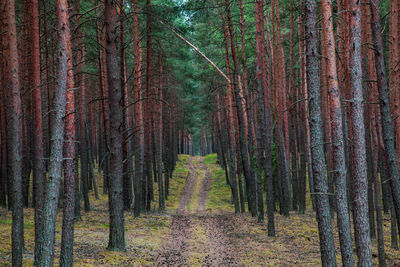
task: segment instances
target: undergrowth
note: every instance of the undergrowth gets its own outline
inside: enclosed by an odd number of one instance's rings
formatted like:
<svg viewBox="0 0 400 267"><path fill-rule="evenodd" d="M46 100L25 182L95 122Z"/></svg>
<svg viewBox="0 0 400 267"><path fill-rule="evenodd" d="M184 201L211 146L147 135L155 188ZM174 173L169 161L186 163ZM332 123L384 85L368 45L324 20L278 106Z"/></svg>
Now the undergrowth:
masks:
<svg viewBox="0 0 400 267"><path fill-rule="evenodd" d="M178 205L188 173L186 165L189 155L180 155L170 183L170 193L166 205L166 212L158 213L158 185L154 183L154 195L155 199L152 203L152 212L144 213L138 218L134 218L131 210L124 213L125 221L126 252L115 252L106 250L108 239L109 220L107 195L102 193L102 174L95 169L95 175L99 189L99 199L95 199L94 193L90 191L91 212L81 211L82 220L75 223L74 244L74 266L82 267L115 266L149 266L153 264L164 242L168 235L171 218L170 214L175 214L175 210ZM11 266L11 212L0 207L0 267ZM34 240L34 208L26 208L24 212L24 229L25 245L23 265L28 267L33 266ZM57 216L55 254L55 266L59 266L59 258L61 238L62 212L59 212Z"/></svg>
<svg viewBox="0 0 400 267"><path fill-rule="evenodd" d="M208 168L210 170L211 178L212 183L211 184L210 190L208 194L208 199L206 205L206 209L209 211L229 212L233 212L234 210L231 199L231 191L230 187L226 183L226 179L224 170L217 164L217 154L210 154L204 157L204 163Z"/></svg>

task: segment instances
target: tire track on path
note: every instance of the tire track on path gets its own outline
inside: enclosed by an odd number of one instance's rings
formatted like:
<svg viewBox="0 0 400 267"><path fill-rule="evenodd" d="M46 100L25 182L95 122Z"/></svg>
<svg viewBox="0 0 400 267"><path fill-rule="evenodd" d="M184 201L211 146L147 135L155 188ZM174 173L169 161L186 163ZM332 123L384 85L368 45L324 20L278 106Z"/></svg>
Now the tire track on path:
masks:
<svg viewBox="0 0 400 267"><path fill-rule="evenodd" d="M193 157L190 157L187 164L189 171L188 175L176 213L177 214L172 216L171 229L171 233L169 239L165 242L163 251L159 255L156 261L156 266L190 266L189 261L189 246L188 241L192 235L192 218L188 214L187 207L190 201L196 181L195 170L193 164Z"/></svg>
<svg viewBox="0 0 400 267"><path fill-rule="evenodd" d="M191 157L187 164L189 172L179 203L176 214L172 218L170 237L165 242L163 251L159 254L155 266L191 266L191 264L205 266L239 266L237 249L231 238L231 234L235 228L235 219L233 214L224 214L224 215L208 213L206 210L207 197L211 187L211 172L204 163L204 158L195 157ZM195 210L196 214L190 214L191 210L188 210L188 206L193 196L195 188L199 188L197 193L198 200L197 207ZM193 160L196 159L196 164Z"/></svg>

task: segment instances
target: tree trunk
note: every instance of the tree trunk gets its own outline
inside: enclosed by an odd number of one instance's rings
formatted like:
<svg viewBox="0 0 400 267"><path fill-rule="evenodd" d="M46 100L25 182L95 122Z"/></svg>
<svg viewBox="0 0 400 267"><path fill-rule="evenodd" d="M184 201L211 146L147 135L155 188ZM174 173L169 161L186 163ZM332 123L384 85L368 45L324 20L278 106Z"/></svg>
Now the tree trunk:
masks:
<svg viewBox="0 0 400 267"><path fill-rule="evenodd" d="M30 0L30 22L31 26L30 30L31 54L31 66L32 76L31 85L33 88L33 108L34 112L33 127L35 131L33 135L33 151L34 155L33 160L33 190L35 213L35 258L40 254L40 242L37 242L41 229L42 219L42 211L44 198L45 172L43 142L43 133L42 128L43 124L42 117L41 77L40 64L40 46L39 13L39 4L38 0Z"/></svg>
<svg viewBox="0 0 400 267"><path fill-rule="evenodd" d="M311 143L312 165L314 181L317 218L319 230L321 257L323 266L336 266L336 260L334 242L331 222L329 209L328 188L326 180L326 169L323 146L322 121L322 115L320 103L319 73L317 43L316 20L316 5L315 0L306 0L305 13L306 37L307 83L309 107Z"/></svg>
<svg viewBox="0 0 400 267"><path fill-rule="evenodd" d="M7 207L7 192L8 188L7 183L8 182L7 175L7 168L6 163L7 159L6 146L6 128L5 99L5 95L4 84L6 83L5 66L5 52L3 46L4 41L6 36L1 35L0 38L0 88L0 105L0 111L1 133L1 148L0 183L0 205L3 207ZM3 32L3 23L4 17L3 13L0 8L0 31Z"/></svg>
<svg viewBox="0 0 400 267"><path fill-rule="evenodd" d="M399 168L400 166L400 118L399 120L400 112L400 90L399 86L400 78L400 70L399 66L400 60L400 55L399 48L400 50L399 31L399 25L400 21L399 16L400 1L390 1L389 35L389 71L391 74L389 78L389 86L390 90L389 95L390 106L394 127L394 131L396 142L397 162Z"/></svg>
<svg viewBox="0 0 400 267"><path fill-rule="evenodd" d="M88 148L85 136L85 128L87 123L86 98L86 91L85 76L83 72L85 60L85 49L83 41L82 41L84 37L81 29L80 18L80 0L75 0L77 20L76 23L76 36L77 34L76 47L77 51L76 60L77 83L79 99L79 140L80 164L81 186L82 184L81 193L83 195L84 203L84 209L86 212L90 211L89 187L88 152Z"/></svg>
<svg viewBox="0 0 400 267"><path fill-rule="evenodd" d="M55 231L59 194L59 190L62 178L63 147L64 143L64 119L66 108L66 97L68 85L68 51L70 43L70 32L68 22L68 4L67 0L57 0L58 29L59 37L58 50L57 54L59 59L58 64L58 74L56 78L56 87L53 105L53 114L51 134L50 157L48 178L46 186L46 193L43 211L44 216L43 225L43 229L40 238L42 245L41 257L37 264L38 266L49 267L53 266L54 253Z"/></svg>
<svg viewBox="0 0 400 267"><path fill-rule="evenodd" d="M340 93L338 84L335 49L335 43L333 31L332 4L332 0L321 0L322 9L323 41L324 48L327 56L326 63L326 68L327 82L329 97L332 137L333 167L335 171L334 178L336 182L336 195L337 217L342 261L345 266L354 266L354 260L350 227L350 221L347 202L346 171L342 122L342 113L340 99Z"/></svg>
<svg viewBox="0 0 400 267"><path fill-rule="evenodd" d="M158 106L158 118L155 123L156 125L156 136L157 140L156 145L156 151L157 157L156 161L157 163L158 177L159 199L159 208L162 212L165 208L164 190L163 177L163 168L162 164L163 160L163 101L163 81L162 83L163 75L163 69L162 54L159 57L159 75L158 94L159 102L155 105Z"/></svg>
<svg viewBox="0 0 400 267"><path fill-rule="evenodd" d="M229 164L229 184L231 188L233 201L235 208L235 213L240 213L239 206L237 188L236 178L237 168L239 168L240 163L236 160L235 164L235 156L239 155L237 144L234 132L235 128L234 120L233 103L232 99L233 95L232 90L232 86L230 82L227 82L227 86L226 99L227 110L225 113L227 117L227 122L232 126L227 128L228 131L227 138L228 147L227 156ZM229 35L225 21L224 15L221 15L222 20L223 24L224 44L225 48L225 58L228 78L232 80L231 66L229 54L229 40L228 35ZM218 106L226 106L222 105L218 104ZM219 102L219 99L216 100Z"/></svg>
<svg viewBox="0 0 400 267"><path fill-rule="evenodd" d="M368 189L365 135L363 108L362 68L361 47L361 3L357 0L350 0L350 25L351 23L350 32L350 87L351 97L350 102L352 127L351 127L353 159L352 163L353 165L352 185L353 191L353 214L355 237L355 241L357 249L358 261L358 266L372 266L371 243L369 229L368 204Z"/></svg>
<svg viewBox="0 0 400 267"><path fill-rule="evenodd" d="M381 267L387 266L386 265L385 253L384 242L383 221L382 213L381 200L381 189L379 181L379 176L375 174L374 178L375 200L375 206L377 222L376 221L377 227L378 251L379 265ZM374 172L377 174L377 171Z"/></svg>
<svg viewBox="0 0 400 267"><path fill-rule="evenodd" d="M274 114L276 121L275 135L278 145L278 158L280 158L279 164L281 164L280 173L278 180L281 189L280 200L280 212L285 216L289 216L289 211L292 206L291 193L290 186L291 182L289 160L289 140L288 115L286 109L287 102L286 97L287 92L286 85L286 75L284 58L283 47L281 43L281 38L279 1L275 0L271 3L272 30L273 36L273 60L274 100L275 114Z"/></svg>
<svg viewBox="0 0 400 267"><path fill-rule="evenodd" d="M267 209L268 225L268 236L275 236L274 211L273 183L271 153L271 141L268 136L272 133L272 125L265 125L266 121L270 121L271 117L265 119L264 115L271 115L271 110L269 110L271 103L268 101L271 101L269 90L267 87L266 62L264 27L263 11L264 7L263 1L256 1L255 5L256 31L256 57L257 91L256 102L257 100L257 120L258 124L256 129L257 133L257 147L259 155L262 157L263 163L263 168L265 177ZM266 98L268 102L266 106L268 110L264 110L264 98Z"/></svg>
<svg viewBox="0 0 400 267"><path fill-rule="evenodd" d="M135 195L134 204L134 216L137 217L140 215L140 210L142 198L143 163L144 157L144 136L143 105L141 99L142 94L141 91L141 78L142 74L141 70L142 66L142 55L141 42L139 34L140 30L139 28L138 11L139 13L138 4L138 0L135 0L134 3L133 25L134 29L134 56L135 60L134 71L134 90L133 95L134 99L135 129L135 145L136 149L135 154L135 164L134 197Z"/></svg>
<svg viewBox="0 0 400 267"><path fill-rule="evenodd" d="M6 57L7 79L4 85L8 108L7 117L7 146L9 167L8 176L11 194L9 200L9 205L12 211L12 265L17 267L22 266L22 256L24 244L24 235L22 187L22 148L21 144L22 132L22 115L21 92L19 77L19 63L15 11L14 1L7 0L3 0L1 8L4 13L2 14L5 19L6 31L6 41L8 48Z"/></svg>
<svg viewBox="0 0 400 267"><path fill-rule="evenodd" d="M300 165L298 174L299 186L299 213L304 213L306 208L306 198L307 176L307 170L309 175L308 176L311 199L313 210L315 210L315 199L316 197L314 188L312 164L310 145L310 131L307 107L307 102L297 104L297 121L298 125L304 122L305 127L297 127L298 134L299 154ZM297 90L297 94L300 99L307 99L307 78L306 71L307 67L306 58L306 48L305 27L301 26L299 28L299 34L301 41L299 42L300 66L300 78L301 84ZM304 16L300 16L300 26L304 24Z"/></svg>
<svg viewBox="0 0 400 267"><path fill-rule="evenodd" d="M390 178L388 177L392 191L393 203L396 212L397 224L400 225L400 188L399 173L397 165L394 130L393 127L393 123L390 112L389 91L386 74L384 57L382 36L381 35L381 30L379 8L379 2L374 0L370 0L372 33L374 38L375 62L379 95L379 99L382 122L382 129L383 141L388 164L388 169Z"/></svg>
<svg viewBox="0 0 400 267"><path fill-rule="evenodd" d="M239 91L239 63L236 54L236 46L233 29L229 0L225 0L225 4L227 15L227 24L229 33L232 57L234 69L233 70L233 86L235 97L239 130L239 136L240 150L243 170L245 179L248 184L249 188L248 196L249 208L253 216L257 216L256 195L256 188L255 179L250 174L250 167L248 153L248 145L246 141L244 119L244 114L241 97Z"/></svg>
<svg viewBox="0 0 400 267"><path fill-rule="evenodd" d="M63 214L62 235L60 259L60 266L67 267L73 267L73 261L74 225L75 186L75 179L77 179L76 165L75 138L76 134L75 123L75 90L73 69L71 44L67 43L67 53L69 58L68 63L68 89L66 99L65 131L64 154L65 161L64 162L64 195Z"/></svg>
<svg viewBox="0 0 400 267"><path fill-rule="evenodd" d="M145 132L144 139L145 152L144 161L144 171L146 180L142 184L143 188L143 192L147 192L143 196L143 201L144 207L146 211L150 211L151 205L151 201L153 198L153 177L152 173L151 144L151 128L152 120L151 105L151 101L147 100L144 103ZM151 92L152 70L151 66L152 62L152 31L151 4L151 0L147 0L146 9L147 12L146 17L147 20L146 25L147 40L146 53L146 96L148 99L151 98Z"/></svg>
<svg viewBox="0 0 400 267"><path fill-rule="evenodd" d="M105 5L104 14L106 34L106 62L108 86L109 104L110 138L110 165L109 194L109 207L110 223L109 240L107 249L114 251L125 251L124 223L123 204L123 152L122 145L123 141L121 125L122 125L122 102L120 73L120 69L118 63L117 34L117 23L118 19L116 9L116 0L106 0Z"/></svg>
<svg viewBox="0 0 400 267"><path fill-rule="evenodd" d="M124 105L123 114L123 155L124 165L123 163L124 183L124 209L127 210L131 208L132 203L133 199L132 186L131 163L131 150L130 125L129 114L130 108L128 96L127 69L126 71L126 58L124 36L124 0L120 0L120 19L119 23L120 37L120 48L121 88L121 93L123 96L123 101Z"/></svg>

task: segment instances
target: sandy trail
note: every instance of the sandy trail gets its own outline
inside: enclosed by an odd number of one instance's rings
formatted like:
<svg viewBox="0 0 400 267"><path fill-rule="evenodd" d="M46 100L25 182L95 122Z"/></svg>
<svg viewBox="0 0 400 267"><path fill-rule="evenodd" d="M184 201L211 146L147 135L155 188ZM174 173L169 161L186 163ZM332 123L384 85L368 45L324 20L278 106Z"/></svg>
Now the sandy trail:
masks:
<svg viewBox="0 0 400 267"><path fill-rule="evenodd" d="M198 204L197 213L201 215L205 215L205 208L209 191L211 186L211 174L207 167L204 163L204 157L203 159L199 165L204 171L204 176L202 180L201 188L199 192L198 199Z"/></svg>
<svg viewBox="0 0 400 267"><path fill-rule="evenodd" d="M155 266L238 266L238 261L235 256L236 254L236 248L230 238L230 234L235 228L233 217L235 215L219 215L210 213L206 211L206 206L208 194L211 186L211 174L204 162L202 157L191 157L188 161L187 165L189 172L177 210L177 214L173 216L169 238L165 241L163 250L159 255ZM193 197L196 187L199 187L197 194L198 202L194 210L188 210L188 205Z"/></svg>
<svg viewBox="0 0 400 267"><path fill-rule="evenodd" d="M169 239L165 242L163 251L159 255L156 262L155 266L189 266L189 250L188 241L191 237L191 218L187 216L175 215L172 220L171 227L171 233Z"/></svg>
<svg viewBox="0 0 400 267"><path fill-rule="evenodd" d="M178 208L177 209L177 215L186 215L188 212L187 207L190 202L194 188L196 184L196 180L198 179L195 174L195 167L193 161L193 157L190 157L187 164L188 165L189 173L180 199Z"/></svg>

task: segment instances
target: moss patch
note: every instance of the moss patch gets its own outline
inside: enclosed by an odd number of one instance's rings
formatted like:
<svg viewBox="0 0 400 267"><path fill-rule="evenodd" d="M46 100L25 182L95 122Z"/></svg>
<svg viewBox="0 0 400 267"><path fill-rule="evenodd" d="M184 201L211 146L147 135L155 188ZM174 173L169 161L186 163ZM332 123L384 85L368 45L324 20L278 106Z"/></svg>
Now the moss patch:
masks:
<svg viewBox="0 0 400 267"><path fill-rule="evenodd" d="M208 194L208 198L206 208L209 211L234 212L234 208L231 199L231 191L230 187L226 183L225 171L217 164L217 154L211 154L204 157L204 164L209 168L211 175L211 186L210 190Z"/></svg>
<svg viewBox="0 0 400 267"><path fill-rule="evenodd" d="M166 202L166 212L170 214L174 214L179 204L179 201L182 195L182 192L188 176L189 172L189 171L186 164L190 156L188 155L179 155L179 160L176 165L175 171L174 171L172 179L170 181L170 186L168 199Z"/></svg>

